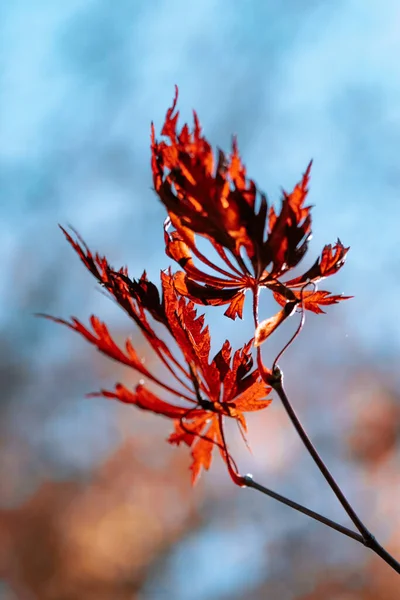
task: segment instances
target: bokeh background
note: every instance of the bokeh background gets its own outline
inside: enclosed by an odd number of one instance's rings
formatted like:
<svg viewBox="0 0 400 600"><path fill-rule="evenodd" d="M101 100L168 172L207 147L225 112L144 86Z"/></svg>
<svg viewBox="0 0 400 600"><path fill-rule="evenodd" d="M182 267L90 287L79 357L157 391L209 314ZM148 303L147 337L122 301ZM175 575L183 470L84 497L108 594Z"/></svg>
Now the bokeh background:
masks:
<svg viewBox="0 0 400 600"><path fill-rule="evenodd" d="M345 268L326 286L333 292L355 295L354 299L328 309L328 315L310 316L302 334L281 362L289 394L320 451L361 516L378 538L400 560L400 381L398 365L400 346L399 297L400 147L400 5L398 0L353 0L329 2L318 0L204 0L200 2L120 0L18 0L0 3L0 327L0 600L148 600L167 597L177 600L262 600L394 600L400 597L398 577L367 549L251 490L235 489L218 458L196 488L190 488L188 451L165 445L170 425L162 419L99 399L84 399L84 393L121 382L134 384L137 376L107 360L72 332L32 316L35 311L87 319L93 312L106 321L119 341L131 335L138 350L151 362L151 356L126 317L101 294L58 230L57 223L74 225L93 249L105 254L114 266L128 265L132 277L146 268L152 279L169 264L162 245L163 209L151 189L149 138L150 121L159 129L178 83L182 120L190 119L194 107L212 144L228 150L234 132L250 175L274 202L295 184L312 156L314 160L310 196L314 209L314 236L306 262L310 266L324 244L340 239L351 248ZM277 398L269 409L249 420L252 456L234 434L230 446L243 472L251 472L258 481L349 526L348 521L290 427ZM233 327L216 308L209 316L216 347L228 335L237 346L249 338L251 319ZM267 362L295 328L294 319L264 347ZM274 303L264 296L260 316L273 315Z"/></svg>

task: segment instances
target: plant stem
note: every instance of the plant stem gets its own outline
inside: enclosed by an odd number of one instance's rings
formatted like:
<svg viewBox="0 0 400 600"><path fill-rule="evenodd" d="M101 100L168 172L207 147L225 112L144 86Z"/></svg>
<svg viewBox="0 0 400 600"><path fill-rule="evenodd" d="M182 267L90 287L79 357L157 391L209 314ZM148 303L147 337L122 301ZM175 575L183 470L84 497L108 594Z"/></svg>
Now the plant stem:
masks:
<svg viewBox="0 0 400 600"><path fill-rule="evenodd" d="M351 530L320 514L269 489L254 481L251 475L247 475L243 477L246 487L255 489L294 509L339 532L361 543L364 543L364 538L358 533Z"/></svg>
<svg viewBox="0 0 400 600"><path fill-rule="evenodd" d="M371 535L371 538L368 544L364 542L364 545L368 547L384 560L393 570L400 574L400 565L398 561L378 543L374 536Z"/></svg>
<svg viewBox="0 0 400 600"><path fill-rule="evenodd" d="M295 412L287 396L283 386L283 380L282 373L278 366L273 373L276 374L276 382L271 384L273 388L277 393L291 421L303 443L324 477L325 478L349 517L360 532L362 536L367 537L369 532L368 531L357 515L333 477L313 444L307 434Z"/></svg>
<svg viewBox="0 0 400 600"><path fill-rule="evenodd" d="M341 504L361 535L361 543L373 550L377 554L389 565L397 572L400 573L400 564L377 542L375 538L359 518L339 486L308 436L290 402L283 387L283 377L282 372L279 367L275 367L274 372L275 379L270 383L278 395L291 421L303 443L329 485Z"/></svg>
<svg viewBox="0 0 400 600"><path fill-rule="evenodd" d="M272 386L278 395L287 413L301 440L344 509L360 533L359 534L313 511L274 492L255 482L250 475L242 478L246 486L255 489L320 522L361 543L375 552L379 556L393 569L400 574L400 563L380 545L358 516L347 499L322 459L308 436L290 402L283 387L283 373L277 365L278 356L275 360L272 372L263 365L260 347L257 347L257 361L260 374L267 384ZM259 305L259 288L257 285L253 290L253 315L255 330L259 323L258 309ZM284 349L292 343L302 326L304 318L304 312L300 326L295 335Z"/></svg>
<svg viewBox="0 0 400 600"><path fill-rule="evenodd" d="M253 313L254 327L256 331L259 324L259 303L260 287L256 285L253 289ZM256 350L257 362L258 368L261 376L264 379L263 375L265 374L265 366L263 365L260 346L258 346Z"/></svg>
<svg viewBox="0 0 400 600"><path fill-rule="evenodd" d="M258 285L252 290L253 294L253 316L255 329L257 329L259 322L258 310L259 304L259 299L260 289Z"/></svg>

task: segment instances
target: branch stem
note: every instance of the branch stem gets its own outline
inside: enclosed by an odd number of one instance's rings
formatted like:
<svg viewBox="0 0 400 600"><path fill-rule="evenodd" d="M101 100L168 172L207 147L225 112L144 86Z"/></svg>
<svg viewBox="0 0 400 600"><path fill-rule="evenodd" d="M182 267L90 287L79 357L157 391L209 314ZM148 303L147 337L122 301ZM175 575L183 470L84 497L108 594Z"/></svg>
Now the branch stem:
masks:
<svg viewBox="0 0 400 600"><path fill-rule="evenodd" d="M276 380L271 385L278 395L293 425L307 450L316 464L351 520L363 537L368 537L369 532L357 515L332 475L319 454L317 450L308 436L300 421L287 396L283 386L283 376L278 366L273 373L276 374Z"/></svg>
<svg viewBox="0 0 400 600"><path fill-rule="evenodd" d="M308 436L299 419L287 396L283 386L283 377L282 372L279 367L275 367L274 372L274 380L269 382L278 395L293 425L307 450L344 509L355 526L361 534L360 538L355 538L373 551L398 573L400 573L400 565L377 541L358 516L344 494Z"/></svg>
<svg viewBox="0 0 400 600"><path fill-rule="evenodd" d="M243 479L246 487L252 488L290 507L343 534L359 542L364 544L364 538L359 533L355 532L316 512L269 489L254 481L250 475L245 475Z"/></svg>
<svg viewBox="0 0 400 600"><path fill-rule="evenodd" d="M379 556L394 570L400 574L400 563L380 545L358 516L344 494L313 444L290 402L283 386L283 374L276 362L283 352L278 355L274 362L272 371L266 368L262 360L260 347L257 347L257 362L260 374L266 384L272 386L278 395L293 425L304 445L320 471L359 533L353 531L267 488L256 482L248 475L241 478L244 485L253 488L343 534L355 540L369 548ZM253 288L253 315L255 330L259 323L259 285ZM286 346L284 350L290 345L301 329L304 321L304 311L303 311L301 323L294 336Z"/></svg>

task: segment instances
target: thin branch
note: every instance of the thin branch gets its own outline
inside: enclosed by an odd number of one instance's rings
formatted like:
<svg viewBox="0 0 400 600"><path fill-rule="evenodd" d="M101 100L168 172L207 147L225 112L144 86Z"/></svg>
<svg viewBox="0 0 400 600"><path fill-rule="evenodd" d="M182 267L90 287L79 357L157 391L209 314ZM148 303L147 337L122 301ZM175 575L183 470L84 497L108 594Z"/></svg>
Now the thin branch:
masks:
<svg viewBox="0 0 400 600"><path fill-rule="evenodd" d="M255 329L258 329L257 328L259 324L259 317L258 313L259 307L259 299L260 289L259 285L256 285L253 289L253 316Z"/></svg>
<svg viewBox="0 0 400 600"><path fill-rule="evenodd" d="M303 327L305 320L305 313L304 309L302 309L300 322L295 332L290 339L280 351L274 360L272 367L273 372L275 371L277 364L278 361L298 336L300 333Z"/></svg>
<svg viewBox="0 0 400 600"><path fill-rule="evenodd" d="M372 550L399 574L400 572L400 563L383 548L359 518L332 475L308 436L290 402L283 387L283 374L276 362L282 353L275 359L272 372L263 365L260 347L257 347L257 360L259 371L263 379L277 392L288 415L300 438L324 477L346 512L360 533L359 534L311 510L276 493L253 481L251 476L242 477L245 485L253 488L332 528L349 537L353 538ZM254 288L253 293L253 316L255 328L257 328L259 321L258 313L259 299L259 288ZM294 341L303 326L304 320L304 308L300 324L294 335L284 349Z"/></svg>
<svg viewBox="0 0 400 600"><path fill-rule="evenodd" d="M283 375L279 367L275 367L274 372L275 380L269 382L277 393L291 421L303 443L329 485L350 518L360 533L362 538L362 543L371 549L377 554L398 573L400 573L400 565L377 541L358 516L344 494L308 436L300 421L287 396L283 386Z"/></svg>
<svg viewBox="0 0 400 600"><path fill-rule="evenodd" d="M272 369L274 372L278 362L282 356L285 352L291 345L298 336L302 330L305 322L305 317L304 302L303 293L308 284L308 282L301 288L300 299L300 303L301 317L300 322L294 334L278 354L275 359L272 366Z"/></svg>
<svg viewBox="0 0 400 600"><path fill-rule="evenodd" d="M267 495L284 504L333 529L363 544L364 544L364 538L358 533L351 530L320 514L269 489L254 481L251 475L247 475L243 477L246 488L247 487L255 489L260 492Z"/></svg>
<svg viewBox="0 0 400 600"><path fill-rule="evenodd" d="M368 537L369 532L357 515L322 459L308 436L292 406L287 396L283 386L283 373L277 366L274 371L276 379L271 385L278 395L291 421L303 443L316 464L346 512L363 537Z"/></svg>
<svg viewBox="0 0 400 600"><path fill-rule="evenodd" d="M259 323L259 303L260 287L258 284L253 290L253 313L254 327L256 332ZM260 374L264 380L267 373L267 371L262 361L261 348L259 345L256 349L257 364Z"/></svg>
<svg viewBox="0 0 400 600"><path fill-rule="evenodd" d="M395 571L400 574L400 565L398 561L378 543L374 536L371 535L370 539L363 543L379 556Z"/></svg>

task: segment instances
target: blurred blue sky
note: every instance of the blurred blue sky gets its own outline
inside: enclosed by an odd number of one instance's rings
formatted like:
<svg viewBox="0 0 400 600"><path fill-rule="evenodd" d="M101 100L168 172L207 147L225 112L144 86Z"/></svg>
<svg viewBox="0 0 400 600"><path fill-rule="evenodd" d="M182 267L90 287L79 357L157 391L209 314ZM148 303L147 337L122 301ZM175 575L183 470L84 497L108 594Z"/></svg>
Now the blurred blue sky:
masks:
<svg viewBox="0 0 400 600"><path fill-rule="evenodd" d="M149 124L152 119L159 127L178 83L182 119L190 118L192 107L197 110L207 136L220 147L228 148L232 133L238 133L240 149L252 177L272 200L278 200L280 186L289 189L298 179L311 156L314 160L310 199L315 206L313 254L338 236L352 247L346 268L329 287L357 296L353 301L335 308L348 323L349 334L360 336L365 348L386 353L399 350L400 328L396 315L400 257L397 241L400 179L397 151L400 139L400 78L398 72L400 7L397 0L330 2L307 0L236 2L206 0L193 4L175 0L153 2L93 0L60 2L19 0L2 4L0 23L0 176L1 228L0 243L4 273L0 285L0 313L2 322L10 320L10 305L17 311L10 280L36 280L42 270L60 267L65 285L59 308L71 312L94 301L86 281L56 228L57 222L73 224L95 249L106 252L116 264L128 263L134 274L145 264L153 276L165 264L160 233L163 210L152 192L149 164ZM73 282L77 279L87 290L79 295Z"/></svg>
<svg viewBox="0 0 400 600"><path fill-rule="evenodd" d="M324 244L340 239L351 248L345 269L326 286L330 291L354 295L355 299L330 309L314 328L337 354L326 358L349 360L355 351L378 361L394 360L400 350L400 325L397 313L400 279L399 223L400 219L400 74L400 3L396 0L353 0L329 2L318 0L255 0L251 1L209 0L193 3L176 0L135 1L131 0L15 0L0 4L0 247L3 275L0 281L0 327L9 334L19 352L30 354L34 363L60 360L83 343L65 331L54 332L54 325L31 319L35 310L84 318L93 311L110 322L123 322L114 305L95 292L94 283L62 238L56 224L73 224L92 249L105 254L116 267L127 263L133 276L139 275L145 266L152 278L169 264L163 252L161 231L164 211L151 189L149 138L150 121L154 120L158 132L177 83L180 90L179 107L183 122L195 107L208 139L228 150L234 132L249 174L274 202L279 200L281 186L288 190L297 182L311 157L314 161L309 198L314 206L314 235L308 260L311 264ZM54 422L54 436L70 436L75 424L63 416ZM46 336L39 340L37 329L46 330ZM318 356L318 344L309 356Z"/></svg>

